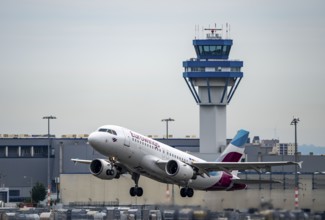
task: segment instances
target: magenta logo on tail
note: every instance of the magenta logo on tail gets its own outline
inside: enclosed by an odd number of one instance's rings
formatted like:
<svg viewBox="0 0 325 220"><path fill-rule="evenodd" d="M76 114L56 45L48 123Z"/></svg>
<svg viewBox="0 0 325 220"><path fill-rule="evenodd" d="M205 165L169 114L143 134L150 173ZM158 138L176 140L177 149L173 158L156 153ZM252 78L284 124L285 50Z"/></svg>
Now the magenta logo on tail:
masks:
<svg viewBox="0 0 325 220"><path fill-rule="evenodd" d="M217 160L217 161L222 162L239 162L241 158L244 153L244 146L247 141L249 133L248 131L243 130L239 130L236 135L231 142Z"/></svg>
<svg viewBox="0 0 325 220"><path fill-rule="evenodd" d="M228 153L222 160L222 162L239 162L243 154L242 153L234 152L230 152L232 153Z"/></svg>

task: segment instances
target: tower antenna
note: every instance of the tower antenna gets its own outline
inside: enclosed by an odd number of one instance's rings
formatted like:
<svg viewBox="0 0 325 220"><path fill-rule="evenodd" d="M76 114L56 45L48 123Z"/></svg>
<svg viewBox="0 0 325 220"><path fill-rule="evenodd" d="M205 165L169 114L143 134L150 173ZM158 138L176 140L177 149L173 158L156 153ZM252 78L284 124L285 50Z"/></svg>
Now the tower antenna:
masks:
<svg viewBox="0 0 325 220"><path fill-rule="evenodd" d="M229 39L228 30L228 23L226 23L226 39Z"/></svg>
<svg viewBox="0 0 325 220"><path fill-rule="evenodd" d="M210 31L210 33L207 33L206 37L208 38L206 39L220 39L222 38L220 34L218 34L218 31L220 31L219 33L221 32L222 34L222 28L220 28L214 27L216 28L212 28L208 27L210 28L204 28L205 31Z"/></svg>

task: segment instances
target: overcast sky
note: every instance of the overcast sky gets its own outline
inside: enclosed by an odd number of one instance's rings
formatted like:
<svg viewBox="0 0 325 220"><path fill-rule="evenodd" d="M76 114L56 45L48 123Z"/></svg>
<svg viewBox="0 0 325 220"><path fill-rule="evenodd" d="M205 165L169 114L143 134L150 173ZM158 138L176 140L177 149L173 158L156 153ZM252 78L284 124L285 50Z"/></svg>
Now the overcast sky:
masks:
<svg viewBox="0 0 325 220"><path fill-rule="evenodd" d="M298 144L313 144L325 147L325 73L324 69L325 61L325 0L311 1L282 0L262 1L255 0L239 1L227 0L223 1L171 0L157 1L67 0L44 1L26 0L0 0L0 6L0 134L17 133L38 134L47 132L47 122L41 118L47 115L55 115L58 119L51 122L51 129L53 134L89 133L104 124L115 124L127 127L144 134L155 134L161 136L165 133L165 124L160 120L169 116L176 120L170 126L170 133L177 137L194 134L199 136L199 110L182 76L183 69L182 62L196 56L191 42L195 35L195 25L207 27L216 23L220 26L228 22L231 26L230 36L234 40L230 58L244 60L244 77L228 108L227 117L227 137L232 138L238 129L244 128L251 132L251 137L258 135L263 139L279 138L283 142L294 142L294 127L289 125L294 116L299 117L298 132Z"/></svg>

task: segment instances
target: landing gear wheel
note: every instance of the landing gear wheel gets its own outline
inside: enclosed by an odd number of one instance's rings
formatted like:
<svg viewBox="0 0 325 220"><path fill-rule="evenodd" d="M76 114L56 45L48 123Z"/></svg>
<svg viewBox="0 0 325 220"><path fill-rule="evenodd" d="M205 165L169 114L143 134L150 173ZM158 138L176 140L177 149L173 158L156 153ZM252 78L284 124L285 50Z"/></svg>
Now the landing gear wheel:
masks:
<svg viewBox="0 0 325 220"><path fill-rule="evenodd" d="M133 197L137 196L140 197L143 195L143 189L140 187L131 187L129 193L130 191L130 195Z"/></svg>
<svg viewBox="0 0 325 220"><path fill-rule="evenodd" d="M107 170L106 173L106 175L111 176L115 175L114 174L114 171L112 170Z"/></svg>
<svg viewBox="0 0 325 220"><path fill-rule="evenodd" d="M191 188L181 188L180 193L181 197L193 197L194 193L194 190Z"/></svg>
<svg viewBox="0 0 325 220"><path fill-rule="evenodd" d="M143 195L143 189L140 187L138 187L136 191L137 196L140 197Z"/></svg>
<svg viewBox="0 0 325 220"><path fill-rule="evenodd" d="M130 195L133 197L136 196L136 192L135 187L131 187L129 193L130 191Z"/></svg>
<svg viewBox="0 0 325 220"><path fill-rule="evenodd" d="M186 192L186 188L181 188L180 193L181 197L186 197L187 193Z"/></svg>
<svg viewBox="0 0 325 220"><path fill-rule="evenodd" d="M194 193L194 190L192 188L188 188L187 191L187 193L186 193L188 197L193 197Z"/></svg>

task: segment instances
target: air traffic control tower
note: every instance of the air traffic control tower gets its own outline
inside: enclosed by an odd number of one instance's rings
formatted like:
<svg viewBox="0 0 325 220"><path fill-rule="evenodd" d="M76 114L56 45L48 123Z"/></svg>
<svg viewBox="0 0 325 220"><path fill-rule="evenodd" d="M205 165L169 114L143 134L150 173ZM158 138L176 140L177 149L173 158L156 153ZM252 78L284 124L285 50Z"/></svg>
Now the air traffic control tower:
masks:
<svg viewBox="0 0 325 220"><path fill-rule="evenodd" d="M207 29L203 29L207 32L206 39L194 39L193 44L197 57L183 62L183 66L185 69L183 76L196 102L200 108L200 153L211 154L218 154L223 150L226 145L226 109L232 98L243 76L241 69L243 66L243 61L228 60L229 55L233 41L230 39L223 39L221 36L222 29L212 28Z"/></svg>

